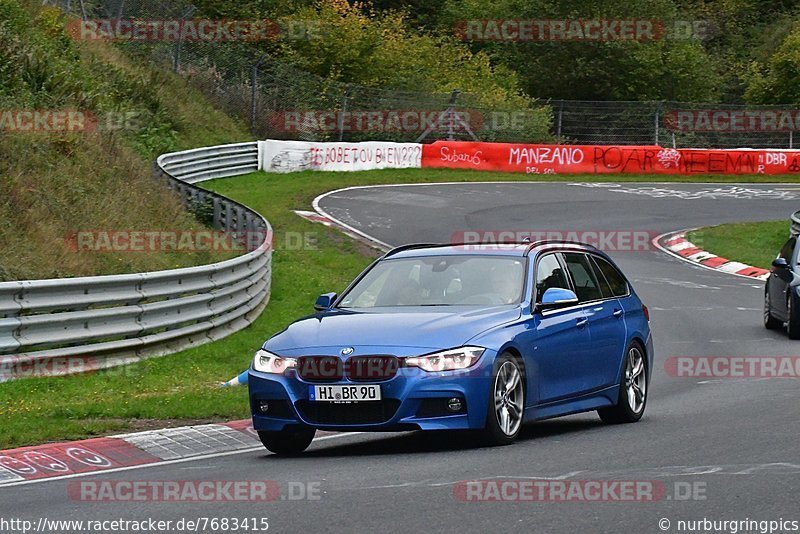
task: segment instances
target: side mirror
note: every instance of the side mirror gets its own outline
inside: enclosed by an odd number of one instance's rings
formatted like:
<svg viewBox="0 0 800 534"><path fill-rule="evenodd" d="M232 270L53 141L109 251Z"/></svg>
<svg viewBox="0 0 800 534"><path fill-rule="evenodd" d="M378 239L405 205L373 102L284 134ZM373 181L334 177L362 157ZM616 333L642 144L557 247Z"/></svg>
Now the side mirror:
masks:
<svg viewBox="0 0 800 534"><path fill-rule="evenodd" d="M314 309L318 311L323 311L328 310L332 306L336 299L337 295L336 293L327 293L319 296L315 302Z"/></svg>
<svg viewBox="0 0 800 534"><path fill-rule="evenodd" d="M772 266L776 268L781 269L788 268L789 266L787 260L783 258L777 258L772 262Z"/></svg>
<svg viewBox="0 0 800 534"><path fill-rule="evenodd" d="M543 310L561 308L577 304L579 300L576 294L571 290L560 288L548 288L545 292L542 297L539 307Z"/></svg>

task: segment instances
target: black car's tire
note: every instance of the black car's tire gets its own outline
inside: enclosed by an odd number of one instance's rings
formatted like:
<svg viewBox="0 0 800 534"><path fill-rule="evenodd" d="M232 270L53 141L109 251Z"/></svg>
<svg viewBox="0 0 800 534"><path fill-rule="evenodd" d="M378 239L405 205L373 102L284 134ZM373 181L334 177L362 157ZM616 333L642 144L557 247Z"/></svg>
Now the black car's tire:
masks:
<svg viewBox="0 0 800 534"><path fill-rule="evenodd" d="M764 315L764 324L766 329L771 330L777 330L783 327L783 323L772 316L771 311L771 305L769 291L768 286L765 290Z"/></svg>
<svg viewBox="0 0 800 534"><path fill-rule="evenodd" d="M648 374L647 359L644 349L638 342L634 341L627 348L625 354L625 361L619 388L619 394L616 405L597 410L599 416L604 423L611 424L632 423L640 420L645 410L649 386L647 378ZM632 383L636 385L631 394Z"/></svg>
<svg viewBox="0 0 800 534"><path fill-rule="evenodd" d="M503 353L494 362L490 386L485 427L481 433L481 441L489 446L508 445L514 442L521 431L524 414L526 387L526 380L522 364L515 356L509 353ZM516 375L518 387L508 388L509 381L514 381ZM509 418L515 413L514 422L509 423ZM501 414L502 409L506 411L505 419Z"/></svg>
<svg viewBox="0 0 800 534"><path fill-rule="evenodd" d="M259 437L262 443L267 449L276 454L290 456L299 454L306 450L311 443L316 433L316 429L307 427L301 427L288 427L281 431L258 431Z"/></svg>
<svg viewBox="0 0 800 534"><path fill-rule="evenodd" d="M800 339L800 303L798 303L798 299L794 294L794 290L790 289L787 299L787 312L788 320L786 324L786 328L789 338L795 340Z"/></svg>

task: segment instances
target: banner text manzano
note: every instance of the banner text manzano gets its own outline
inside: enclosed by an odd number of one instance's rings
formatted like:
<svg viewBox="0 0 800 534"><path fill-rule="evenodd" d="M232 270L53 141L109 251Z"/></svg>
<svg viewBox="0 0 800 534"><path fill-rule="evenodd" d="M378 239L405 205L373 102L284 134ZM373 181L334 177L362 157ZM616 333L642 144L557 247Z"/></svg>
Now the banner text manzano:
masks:
<svg viewBox="0 0 800 534"><path fill-rule="evenodd" d="M734 150L682 149L665 148L655 145L631 146L585 145L525 145L501 143L436 141L422 146L422 167L456 168L536 174L583 174L644 173L681 175L706 174L783 174L800 172L800 150L796 151L738 149Z"/></svg>

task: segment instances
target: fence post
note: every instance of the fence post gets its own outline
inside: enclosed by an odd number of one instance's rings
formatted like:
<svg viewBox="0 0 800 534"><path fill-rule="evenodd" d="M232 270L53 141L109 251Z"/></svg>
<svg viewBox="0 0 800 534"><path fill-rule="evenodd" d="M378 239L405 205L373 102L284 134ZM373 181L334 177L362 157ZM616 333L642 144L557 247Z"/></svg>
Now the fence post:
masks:
<svg viewBox="0 0 800 534"><path fill-rule="evenodd" d="M659 146L659 119L661 104L661 102L658 102L656 107L654 119L654 144Z"/></svg>
<svg viewBox="0 0 800 534"><path fill-rule="evenodd" d="M793 131L791 130L789 130L789 149L793 149Z"/></svg>
<svg viewBox="0 0 800 534"><path fill-rule="evenodd" d="M267 56L267 54L262 54L252 66L251 73L251 98L250 121L250 128L251 134L256 135L257 105L258 70Z"/></svg>
<svg viewBox="0 0 800 534"><path fill-rule="evenodd" d="M181 17L178 38L176 42L174 53L173 62L173 71L177 73L180 67L180 60L183 36L184 34L184 23L186 18L192 15L195 9L195 6L190 6L184 13Z"/></svg>
<svg viewBox="0 0 800 534"><path fill-rule="evenodd" d="M341 142L343 141L344 120L346 111L347 111L348 99L352 89L352 84L348 83L345 88L342 98L341 108L337 122L338 134L338 141Z"/></svg>
<svg viewBox="0 0 800 534"><path fill-rule="evenodd" d="M562 121L563 111L563 100L560 100L559 102L557 118L557 129L556 134L557 144L561 144Z"/></svg>
<svg viewBox="0 0 800 534"><path fill-rule="evenodd" d="M451 95L450 101L448 105L447 113L449 118L448 123L448 141L454 141L455 139L454 135L453 120L453 114L455 111L455 106L457 101L460 94L460 90L454 89Z"/></svg>
<svg viewBox="0 0 800 534"><path fill-rule="evenodd" d="M416 139L415 143L421 143L433 130L439 126L444 118L448 117L448 140L451 141L455 140L453 127L454 115L458 120L460 124L475 141L479 140L472 131L468 123L454 113L456 103L461 90L454 89L451 95L447 108L439 114L436 122L428 126L424 132Z"/></svg>

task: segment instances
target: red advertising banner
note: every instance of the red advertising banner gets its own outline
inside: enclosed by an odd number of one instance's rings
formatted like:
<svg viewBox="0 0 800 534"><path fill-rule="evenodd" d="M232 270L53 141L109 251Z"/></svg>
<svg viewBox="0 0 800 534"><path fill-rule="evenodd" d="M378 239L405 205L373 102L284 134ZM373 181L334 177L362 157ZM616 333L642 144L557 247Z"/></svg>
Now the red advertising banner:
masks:
<svg viewBox="0 0 800 534"><path fill-rule="evenodd" d="M422 167L439 167L514 172L533 174L572 174L579 173L594 174L617 173L693 174L787 174L800 172L800 150L736 149L731 150L695 149L675 149L656 146L570 145L534 145L499 143L437 141L432 144L423 145Z"/></svg>

